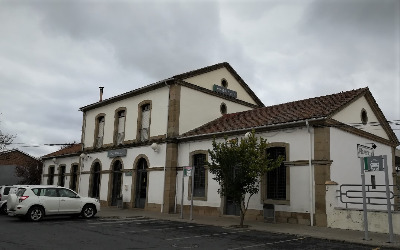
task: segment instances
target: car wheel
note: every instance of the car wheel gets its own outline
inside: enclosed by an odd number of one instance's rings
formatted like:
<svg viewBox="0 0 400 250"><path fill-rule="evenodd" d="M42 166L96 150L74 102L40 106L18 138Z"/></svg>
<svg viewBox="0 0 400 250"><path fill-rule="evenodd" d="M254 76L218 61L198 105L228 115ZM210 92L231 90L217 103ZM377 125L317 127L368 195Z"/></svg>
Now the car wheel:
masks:
<svg viewBox="0 0 400 250"><path fill-rule="evenodd" d="M31 221L37 222L43 219L44 215L44 209L38 206L33 206L35 207L30 208L27 214L27 218Z"/></svg>
<svg viewBox="0 0 400 250"><path fill-rule="evenodd" d="M7 214L7 204L6 203L2 205L1 210L0 210L2 214Z"/></svg>
<svg viewBox="0 0 400 250"><path fill-rule="evenodd" d="M95 206L90 204L86 205L85 205L82 210L81 214L83 218L88 219L94 217L94 216L97 212Z"/></svg>

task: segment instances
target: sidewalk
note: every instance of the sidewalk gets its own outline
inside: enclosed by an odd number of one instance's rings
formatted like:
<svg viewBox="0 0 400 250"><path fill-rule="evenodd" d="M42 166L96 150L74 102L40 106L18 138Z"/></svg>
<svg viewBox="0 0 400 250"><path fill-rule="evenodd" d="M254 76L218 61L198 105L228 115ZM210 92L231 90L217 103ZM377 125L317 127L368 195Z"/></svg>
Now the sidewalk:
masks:
<svg viewBox="0 0 400 250"><path fill-rule="evenodd" d="M394 235L394 242L388 244L389 238L389 234L375 233L369 232L370 241L363 240L364 236L364 231L346 230L321 227L314 227L296 224L272 223L266 223L262 221L246 221L245 218L244 224L248 225L250 230L254 230L278 233L283 233L325 239L341 241L369 245L378 247L381 246L396 248L400 248L400 235ZM189 221L189 214L184 214L184 218L180 220L180 214L163 214L159 212L154 212L144 211L141 209L122 209L118 208L102 207L97 216L101 218L125 218L137 216L142 216L151 218L178 221L226 227L239 224L239 217L233 216L219 216L221 217L209 216L193 215L193 220Z"/></svg>

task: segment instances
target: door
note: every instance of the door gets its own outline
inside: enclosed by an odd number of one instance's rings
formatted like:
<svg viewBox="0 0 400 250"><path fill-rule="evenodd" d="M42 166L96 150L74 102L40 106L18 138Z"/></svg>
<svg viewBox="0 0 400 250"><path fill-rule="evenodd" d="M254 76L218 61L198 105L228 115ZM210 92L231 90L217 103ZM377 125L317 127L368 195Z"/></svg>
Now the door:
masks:
<svg viewBox="0 0 400 250"><path fill-rule="evenodd" d="M41 203L43 204L46 210L46 214L57 214L59 210L60 198L57 193L57 189L55 188L44 188L46 189L41 189L41 192L39 196L40 198Z"/></svg>
<svg viewBox="0 0 400 250"><path fill-rule="evenodd" d="M121 194L122 175L121 169L122 171L122 165L120 161L116 161L114 164L113 169L113 174L112 172L113 177L112 181L113 181L112 189L111 206L116 206L117 204L118 198L120 198Z"/></svg>
<svg viewBox="0 0 400 250"><path fill-rule="evenodd" d="M73 213L79 213L81 210L81 206L82 202L80 197L76 197L78 195L70 190L66 189L59 188L61 189L58 189L58 194L60 197L60 201L59 212L60 214Z"/></svg>
<svg viewBox="0 0 400 250"><path fill-rule="evenodd" d="M226 196L225 210L225 214L228 215L232 215L239 216L240 214L240 207L235 203L234 203L232 198L228 196L227 198Z"/></svg>
<svg viewBox="0 0 400 250"><path fill-rule="evenodd" d="M144 208L145 206L147 194L147 161L143 158L139 160L137 168L136 190L135 203L135 207L140 208Z"/></svg>
<svg viewBox="0 0 400 250"><path fill-rule="evenodd" d="M96 162L93 168L92 179L92 187L90 196L94 198L98 198L99 200L100 194L100 177L101 177L100 163Z"/></svg>

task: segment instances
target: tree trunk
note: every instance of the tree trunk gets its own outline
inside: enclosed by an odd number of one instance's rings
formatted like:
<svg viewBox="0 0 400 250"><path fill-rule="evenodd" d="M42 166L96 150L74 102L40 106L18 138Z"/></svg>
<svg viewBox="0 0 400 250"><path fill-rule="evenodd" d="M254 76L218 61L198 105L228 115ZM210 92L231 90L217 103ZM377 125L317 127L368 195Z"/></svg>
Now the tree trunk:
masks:
<svg viewBox="0 0 400 250"><path fill-rule="evenodd" d="M241 207L240 205L240 227L243 228L243 224L245 215L247 210L244 202L244 198L240 203Z"/></svg>
<svg viewBox="0 0 400 250"><path fill-rule="evenodd" d="M240 227L243 228L243 225L245 214L241 212L240 217Z"/></svg>

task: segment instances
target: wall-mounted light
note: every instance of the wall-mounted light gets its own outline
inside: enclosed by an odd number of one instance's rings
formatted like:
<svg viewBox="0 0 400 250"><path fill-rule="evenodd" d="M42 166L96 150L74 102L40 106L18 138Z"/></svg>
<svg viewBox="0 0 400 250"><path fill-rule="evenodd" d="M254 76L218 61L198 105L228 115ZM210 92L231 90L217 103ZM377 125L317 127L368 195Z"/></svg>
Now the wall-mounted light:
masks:
<svg viewBox="0 0 400 250"><path fill-rule="evenodd" d="M249 139L252 133L250 132L246 132L248 133L245 133L244 137L246 138L244 139Z"/></svg>
<svg viewBox="0 0 400 250"><path fill-rule="evenodd" d="M153 152L158 152L159 150L159 145L157 143L153 143L151 146L151 148L155 151Z"/></svg>
<svg viewBox="0 0 400 250"><path fill-rule="evenodd" d="M80 155L80 158L83 160L89 160L87 159L91 158L91 156L87 154L83 153Z"/></svg>
<svg viewBox="0 0 400 250"><path fill-rule="evenodd" d="M54 158L52 159L53 163L57 164L57 160L58 159Z"/></svg>

